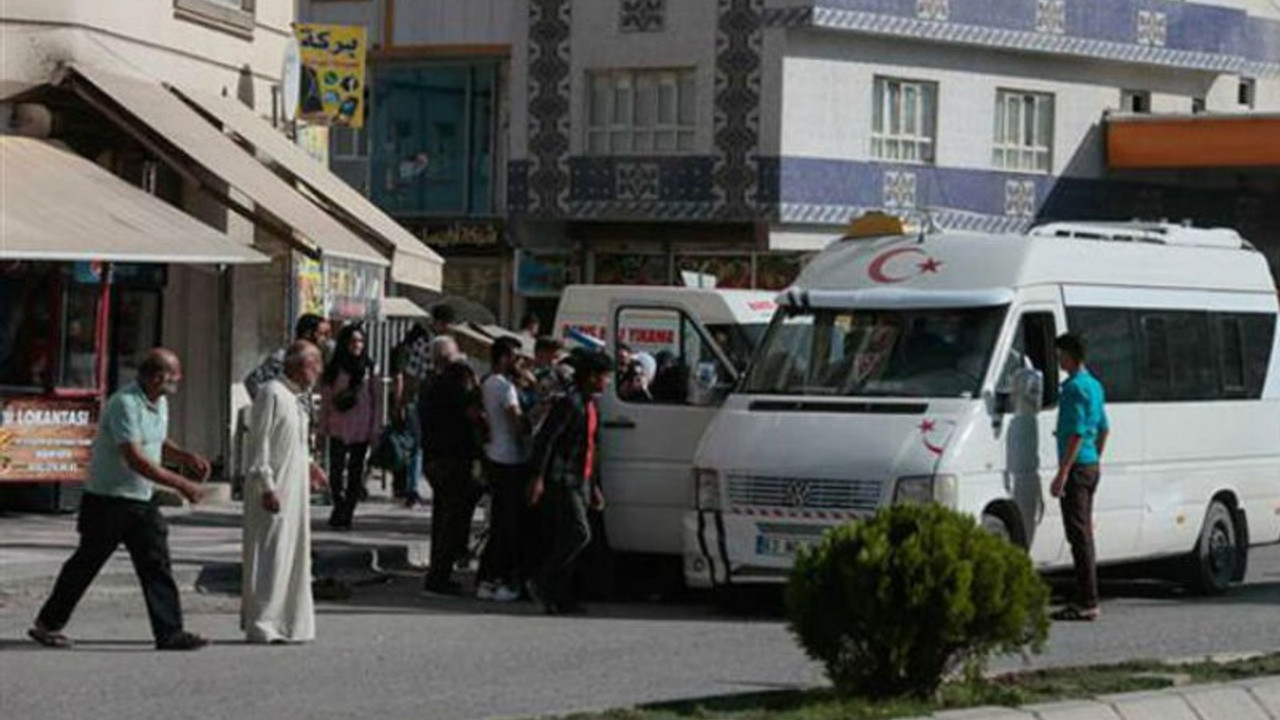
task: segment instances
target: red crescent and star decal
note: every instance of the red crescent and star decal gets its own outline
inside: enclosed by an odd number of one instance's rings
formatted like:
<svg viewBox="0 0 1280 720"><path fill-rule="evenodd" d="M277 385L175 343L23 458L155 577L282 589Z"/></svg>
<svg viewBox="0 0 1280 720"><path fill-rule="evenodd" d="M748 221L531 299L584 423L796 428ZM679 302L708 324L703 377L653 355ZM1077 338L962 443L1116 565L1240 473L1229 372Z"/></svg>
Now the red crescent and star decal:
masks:
<svg viewBox="0 0 1280 720"><path fill-rule="evenodd" d="M880 284L892 284L904 282L914 277L930 274L937 274L944 263L930 256L920 248L912 246L895 248L885 251L872 260L868 267L868 274L871 280ZM914 264L914 271L905 271L909 266L904 262L893 263L894 268L888 267L893 260L914 255L919 261Z"/></svg>
<svg viewBox="0 0 1280 720"><path fill-rule="evenodd" d="M955 420L938 420L927 418L918 425L921 435L921 440L926 449L932 453L939 456L943 454L956 426Z"/></svg>

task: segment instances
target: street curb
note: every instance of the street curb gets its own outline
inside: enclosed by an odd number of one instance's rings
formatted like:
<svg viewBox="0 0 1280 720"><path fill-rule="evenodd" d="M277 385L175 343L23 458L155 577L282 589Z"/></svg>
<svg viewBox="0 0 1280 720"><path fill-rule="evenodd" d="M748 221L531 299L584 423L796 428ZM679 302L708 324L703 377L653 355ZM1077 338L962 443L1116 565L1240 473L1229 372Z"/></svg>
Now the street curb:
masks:
<svg viewBox="0 0 1280 720"><path fill-rule="evenodd" d="M1280 675L1225 683L1181 687L1164 690L1103 696L1090 700L1078 700L1022 706L1018 708L998 707L984 707L942 712L913 720L1280 720Z"/></svg>
<svg viewBox="0 0 1280 720"><path fill-rule="evenodd" d="M312 550L312 572L316 578L333 577L346 580L358 580L363 577L380 575L386 572L411 569L415 552L408 546L401 544L382 544L332 549ZM239 562L216 561L199 564L177 563L173 569L174 579L181 590L205 593L239 593L243 565ZM131 567L126 561L121 565L107 567L93 582L89 593L131 591L138 590L138 581ZM0 580L0 597L28 597L48 593L52 589L58 569L53 569L53 573L9 580Z"/></svg>

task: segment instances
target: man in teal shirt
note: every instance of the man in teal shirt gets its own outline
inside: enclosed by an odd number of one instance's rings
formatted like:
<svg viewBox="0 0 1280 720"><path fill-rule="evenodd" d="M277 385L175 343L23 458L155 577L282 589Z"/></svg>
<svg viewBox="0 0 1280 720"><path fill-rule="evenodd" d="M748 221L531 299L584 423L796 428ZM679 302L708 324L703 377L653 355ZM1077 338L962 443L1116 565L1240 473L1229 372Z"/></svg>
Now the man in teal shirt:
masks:
<svg viewBox="0 0 1280 720"><path fill-rule="evenodd" d="M88 587L121 542L128 550L141 583L157 650L194 650L209 644L207 639L183 629L179 593L172 575L166 521L152 501L153 482L173 488L194 504L202 499L201 485L162 467L164 459L183 465L198 474L202 483L211 470L207 459L183 450L167 439L168 412L166 396L176 393L182 374L180 361L172 351L158 348L149 352L140 366L137 381L119 390L106 404L93 447L89 481L85 485L77 526L80 537L78 549L62 568L53 591L27 634L45 647L70 647L70 641L61 631Z"/></svg>
<svg viewBox="0 0 1280 720"><path fill-rule="evenodd" d="M1059 499L1067 539L1071 547L1077 582L1078 601L1053 614L1054 619L1094 621L1100 617L1095 550L1092 525L1093 500L1100 480L1100 462L1109 434L1109 424L1105 410L1105 394L1102 386L1085 367L1086 350L1084 342L1076 336L1065 333L1056 340L1060 366L1069 375L1061 388L1057 430L1059 468L1050 488L1051 494Z"/></svg>

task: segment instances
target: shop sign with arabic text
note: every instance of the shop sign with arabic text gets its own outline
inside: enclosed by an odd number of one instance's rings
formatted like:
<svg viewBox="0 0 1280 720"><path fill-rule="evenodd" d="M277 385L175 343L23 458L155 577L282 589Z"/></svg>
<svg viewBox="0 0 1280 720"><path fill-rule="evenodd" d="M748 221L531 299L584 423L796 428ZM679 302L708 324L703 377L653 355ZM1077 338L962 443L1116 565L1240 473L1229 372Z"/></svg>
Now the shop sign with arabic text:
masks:
<svg viewBox="0 0 1280 720"><path fill-rule="evenodd" d="M309 122L358 128L363 126L365 110L365 85L367 46L366 27L304 23L294 26L299 47L302 70L301 75L298 117Z"/></svg>

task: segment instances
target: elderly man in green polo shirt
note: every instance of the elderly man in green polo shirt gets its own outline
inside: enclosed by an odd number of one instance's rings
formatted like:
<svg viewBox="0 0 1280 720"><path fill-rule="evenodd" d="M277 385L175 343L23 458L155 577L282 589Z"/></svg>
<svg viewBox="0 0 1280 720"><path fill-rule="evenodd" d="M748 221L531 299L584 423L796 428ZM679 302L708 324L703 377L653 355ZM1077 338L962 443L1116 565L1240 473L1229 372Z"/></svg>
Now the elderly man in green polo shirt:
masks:
<svg viewBox="0 0 1280 720"><path fill-rule="evenodd" d="M92 451L90 478L85 486L77 527L80 537L79 547L62 568L51 595L40 612L28 636L46 647L70 647L70 640L61 632L86 590L121 542L127 547L141 584L157 650L194 650L209 644L207 639L184 630L178 590L171 571L167 524L152 499L154 482L174 489L194 504L203 499L201 485L163 467L162 460L178 463L197 474L203 483L211 470L207 459L178 447L167 438L168 418L167 396L176 393L182 377L181 362L173 352L158 348L149 352L142 363L136 381L119 390L106 404Z"/></svg>

